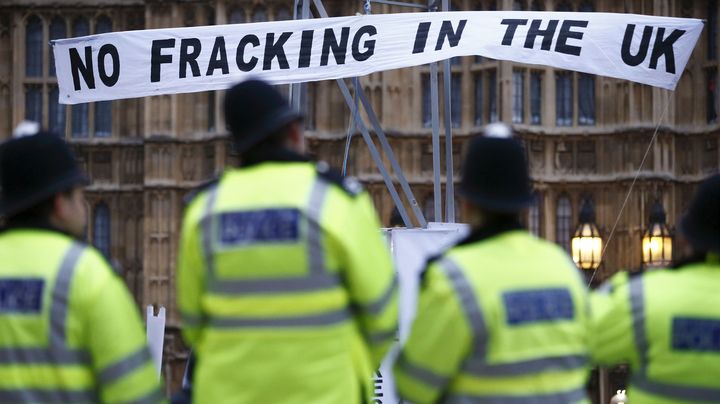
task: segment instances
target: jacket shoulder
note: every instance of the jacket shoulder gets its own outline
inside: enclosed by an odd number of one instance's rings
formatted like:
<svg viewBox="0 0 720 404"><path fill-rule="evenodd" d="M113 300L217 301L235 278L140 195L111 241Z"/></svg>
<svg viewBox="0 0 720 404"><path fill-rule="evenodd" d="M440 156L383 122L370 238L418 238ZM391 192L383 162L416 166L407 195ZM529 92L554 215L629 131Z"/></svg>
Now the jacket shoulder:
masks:
<svg viewBox="0 0 720 404"><path fill-rule="evenodd" d="M339 171L332 169L326 162L319 162L314 166L318 177L328 183L338 187L350 197L355 198L363 192L363 188L360 182L355 177L347 176L343 176Z"/></svg>

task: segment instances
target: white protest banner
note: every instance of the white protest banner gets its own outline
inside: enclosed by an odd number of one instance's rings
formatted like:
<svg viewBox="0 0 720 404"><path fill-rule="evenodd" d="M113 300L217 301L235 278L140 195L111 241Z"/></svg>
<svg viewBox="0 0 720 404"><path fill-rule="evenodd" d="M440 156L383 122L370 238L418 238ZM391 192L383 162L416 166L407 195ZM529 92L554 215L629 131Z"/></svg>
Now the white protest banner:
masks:
<svg viewBox="0 0 720 404"><path fill-rule="evenodd" d="M120 32L53 41L53 45L61 103L68 104L166 94L218 90L252 76L277 84L323 80L366 75L378 71L414 66L458 56L477 55L491 58L556 67L629 80L674 90L703 28L702 20L608 13L528 12L492 12L449 12L370 15L304 20Z"/></svg>

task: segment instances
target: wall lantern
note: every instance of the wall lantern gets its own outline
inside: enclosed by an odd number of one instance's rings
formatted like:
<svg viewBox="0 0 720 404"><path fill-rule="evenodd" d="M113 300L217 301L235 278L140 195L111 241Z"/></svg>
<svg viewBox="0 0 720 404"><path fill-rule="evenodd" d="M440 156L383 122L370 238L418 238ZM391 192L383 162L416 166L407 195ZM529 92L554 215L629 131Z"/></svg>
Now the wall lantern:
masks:
<svg viewBox="0 0 720 404"><path fill-rule="evenodd" d="M585 270L594 270L600 267L601 260L603 241L599 233L595 220L595 211L591 200L586 199L583 203L580 213L580 222L571 240L571 245L572 257L578 268Z"/></svg>
<svg viewBox="0 0 720 404"><path fill-rule="evenodd" d="M666 214L661 203L658 199L654 204L651 210L649 220L649 225L642 238L642 263L645 268L652 268L665 267L670 265L672 261L672 254L673 238L666 224Z"/></svg>

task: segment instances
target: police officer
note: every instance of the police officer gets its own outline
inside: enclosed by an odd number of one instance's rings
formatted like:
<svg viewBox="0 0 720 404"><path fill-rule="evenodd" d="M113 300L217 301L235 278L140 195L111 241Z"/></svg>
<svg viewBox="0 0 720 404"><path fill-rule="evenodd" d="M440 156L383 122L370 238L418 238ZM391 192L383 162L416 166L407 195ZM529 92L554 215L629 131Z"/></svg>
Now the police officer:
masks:
<svg viewBox="0 0 720 404"><path fill-rule="evenodd" d="M720 274L720 174L704 180L679 227L695 253L690 258L671 270L658 270L635 274L619 273L593 294L592 355L595 362L606 365L629 363L632 375L628 392L629 402L636 404L651 403L655 404L703 402L720 402Z"/></svg>
<svg viewBox="0 0 720 404"><path fill-rule="evenodd" d="M465 160L460 190L464 217L471 226L471 235L438 257L431 259L422 276L418 308L412 329L395 366L396 383L402 397L414 403L578 403L586 400L588 302L584 285L569 257L557 246L534 237L521 227L518 214L532 202L528 170L521 144L512 137L509 127L492 125L484 136L471 140Z"/></svg>
<svg viewBox="0 0 720 404"><path fill-rule="evenodd" d="M365 386L395 336L397 317L396 283L393 268L371 201L355 180L334 175L325 164L314 164L304 157L300 115L292 110L277 90L263 81L251 80L233 86L225 95L225 118L241 160L240 167L226 170L218 180L196 196L185 211L178 264L178 303L184 321L183 335L197 356L193 379L193 398L199 402L272 403L356 403L371 394Z"/></svg>
<svg viewBox="0 0 720 404"><path fill-rule="evenodd" d="M152 363L138 310L124 284L97 250L79 241L87 227L83 190L86 180L68 146L58 136L40 133L9 140L0 146L0 212L5 220L5 227L0 233L0 375L0 402L52 402L56 403L107 402L155 403L163 400L159 379Z"/></svg>

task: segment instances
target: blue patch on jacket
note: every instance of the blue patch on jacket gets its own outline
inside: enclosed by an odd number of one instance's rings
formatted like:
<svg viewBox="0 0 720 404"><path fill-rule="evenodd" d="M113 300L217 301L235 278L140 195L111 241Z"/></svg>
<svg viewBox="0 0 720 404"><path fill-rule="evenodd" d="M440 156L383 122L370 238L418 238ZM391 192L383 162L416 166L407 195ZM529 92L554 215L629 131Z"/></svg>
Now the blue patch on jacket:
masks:
<svg viewBox="0 0 720 404"><path fill-rule="evenodd" d="M40 312L42 308L42 304L44 283L44 279L2 279L0 282L0 313L35 313Z"/></svg>
<svg viewBox="0 0 720 404"><path fill-rule="evenodd" d="M562 320L571 320L574 316L574 309L572 297L567 289L559 288L547 289L516 291L507 292L503 294L503 300L507 314L507 323L510 325L518 325L545 321Z"/></svg>
<svg viewBox="0 0 720 404"><path fill-rule="evenodd" d="M229 246L256 243L290 242L298 240L300 233L300 228L301 213L296 209L269 209L265 210L222 213L219 219L219 240L222 245Z"/></svg>
<svg viewBox="0 0 720 404"><path fill-rule="evenodd" d="M685 351L720 352L720 319L710 319L677 317L672 320L672 346L674 350Z"/></svg>

